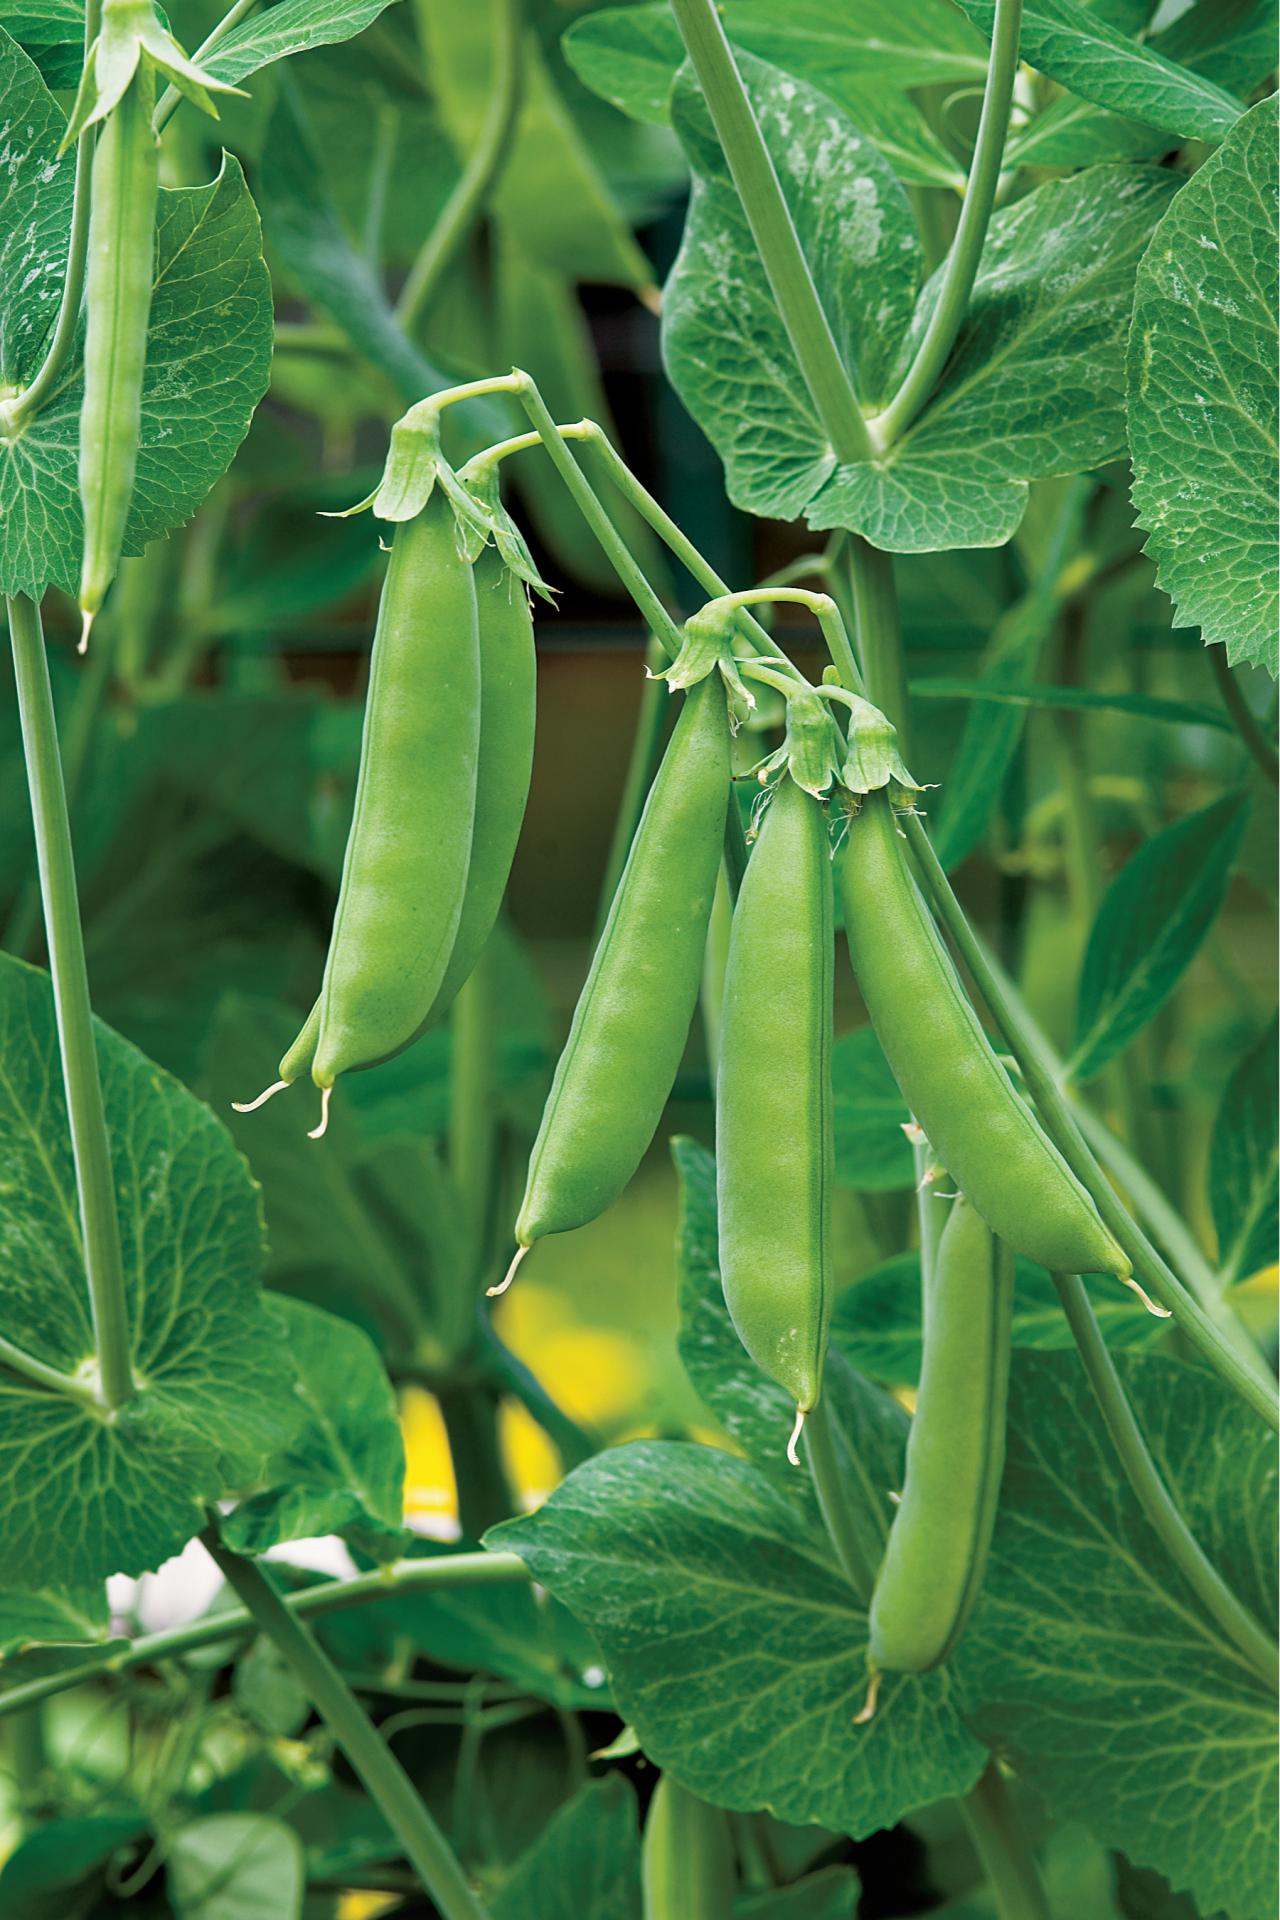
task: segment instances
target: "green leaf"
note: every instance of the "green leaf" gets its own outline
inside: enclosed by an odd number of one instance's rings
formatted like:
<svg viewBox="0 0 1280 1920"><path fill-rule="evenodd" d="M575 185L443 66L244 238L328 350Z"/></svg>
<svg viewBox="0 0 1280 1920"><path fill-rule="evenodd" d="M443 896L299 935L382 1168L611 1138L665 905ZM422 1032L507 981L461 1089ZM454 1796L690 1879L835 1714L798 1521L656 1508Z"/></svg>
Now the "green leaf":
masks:
<svg viewBox="0 0 1280 1920"><path fill-rule="evenodd" d="M1234 1920L1270 1920L1276 1878L1274 1697L1199 1608L1149 1527L1128 1485L1073 1356L1015 1355L1009 1412L1009 1442L1001 1505L984 1591L955 1663L977 1726L997 1743L1058 1819L1082 1821L1095 1837L1191 1893L1205 1914L1225 1908ZM1275 1619L1276 1438L1213 1375L1149 1356L1120 1355L1115 1360L1162 1477L1209 1559L1262 1622Z"/></svg>
<svg viewBox="0 0 1280 1920"><path fill-rule="evenodd" d="M1241 104L1216 85L1130 38L1078 0L1034 0L1022 10L1021 54L1024 61L1074 93L1122 115L1181 136L1212 141L1221 140L1241 114ZM964 12L990 37L995 9L994 0L959 0Z"/></svg>
<svg viewBox="0 0 1280 1920"><path fill-rule="evenodd" d="M1005 161L1010 169L1027 166L1080 167L1130 158L1151 158L1167 152L1174 137L1068 94L1057 97L1024 128L1013 134L1007 143Z"/></svg>
<svg viewBox="0 0 1280 1920"><path fill-rule="evenodd" d="M504 167L492 191L493 213L534 257L574 278L635 287L651 284L652 270L629 230L530 33L523 47L523 91L518 120ZM489 105L498 0L472 0L470 5L433 7L423 13L430 70L444 120L461 155L472 152Z"/></svg>
<svg viewBox="0 0 1280 1920"><path fill-rule="evenodd" d="M919 552L957 546L998 546L1010 538L1024 516L1029 481L1092 470L1122 450L1125 431L1123 345L1137 266L1161 207L1175 188L1170 177L1153 169L1101 167L1043 185L993 218L964 326L936 394L899 442L883 458L838 468L805 510L814 528L847 527L888 551ZM922 294L898 364L902 371L934 307L940 282L936 273Z"/></svg>
<svg viewBox="0 0 1280 1920"><path fill-rule="evenodd" d="M673 121L693 167L693 191L682 244L663 298L663 347L668 373L686 405L725 461L728 490L736 504L753 513L793 519L813 500L835 469L835 457L823 433L775 307L736 190L731 182L701 94L686 68L674 94ZM910 315L920 255L905 192L874 146L824 94L745 54L740 66L842 355L856 374L860 393L869 404L886 396L890 359Z"/></svg>
<svg viewBox="0 0 1280 1920"><path fill-rule="evenodd" d="M200 64L216 78L233 84L275 61L312 48L346 41L360 33L383 12L391 0L281 0L264 13L255 13L231 31Z"/></svg>
<svg viewBox="0 0 1280 1920"><path fill-rule="evenodd" d="M146 1829L139 1815L123 1814L57 1819L37 1829L15 1848L0 1871L0 1909L7 1920L76 1920L92 1906L101 1889L105 1869L116 1854L142 1836Z"/></svg>
<svg viewBox="0 0 1280 1920"><path fill-rule="evenodd" d="M257 1193L227 1134L206 1107L101 1023L96 1034L120 1219L131 1348L140 1391L108 1422L85 1405L5 1371L0 1376L0 1553L8 1581L87 1585L114 1572L142 1573L178 1551L202 1524L204 1506L258 1476L267 1457L284 1443L296 1419L279 1323L261 1300L262 1225ZM52 1000L47 975L0 955L0 1041L6 1070L0 1084L0 1142L7 1174L6 1230L0 1256L0 1323L8 1340L63 1372L72 1373L92 1355L93 1342Z"/></svg>
<svg viewBox="0 0 1280 1920"><path fill-rule="evenodd" d="M232 1696L241 1713L260 1731L272 1739L292 1737L302 1728L311 1712L305 1691L272 1642L258 1635L236 1662L232 1678Z"/></svg>
<svg viewBox="0 0 1280 1920"><path fill-rule="evenodd" d="M1277 330L1277 106L1274 96L1251 110L1180 193L1157 229L1138 273L1129 356L1129 436L1134 472L1132 502L1161 586L1173 601L1178 625L1201 625L1206 643L1223 643L1229 662L1262 664L1276 677L1280 567L1277 562L1277 392L1274 374Z"/></svg>
<svg viewBox="0 0 1280 1920"><path fill-rule="evenodd" d="M532 1848L523 1855L488 1907L493 1920L641 1920L640 1844L634 1791L625 1777L616 1773L586 1783L556 1814Z"/></svg>
<svg viewBox="0 0 1280 1920"><path fill-rule="evenodd" d="M1238 1064L1227 1085L1212 1132L1209 1174L1209 1195L1219 1246L1219 1264L1225 1286L1234 1284L1277 1259L1276 1235L1278 1142L1277 1111L1277 1026L1275 1018Z"/></svg>
<svg viewBox="0 0 1280 1920"><path fill-rule="evenodd" d="M188 520L235 455L269 379L274 317L258 219L238 162L227 155L217 178L206 186L162 191L136 479L124 543L125 554L139 554L151 540ZM1 260L4 309L0 314L0 389L17 390L34 376L57 305L69 232L72 161L55 159L63 121L32 64L0 31L0 91L25 134L11 171ZM81 522L77 469L82 380L77 366L15 439L0 443L0 591L40 596L50 583L73 591L80 572Z"/></svg>
<svg viewBox="0 0 1280 1920"><path fill-rule="evenodd" d="M23 1589L6 1584L0 1588L0 1658L7 1662L10 1657L38 1647L106 1643L110 1634L110 1620L105 1587Z"/></svg>
<svg viewBox="0 0 1280 1920"><path fill-rule="evenodd" d="M1150 42L1157 52L1206 76L1233 93L1245 96L1264 82L1275 68L1276 58L1277 23L1280 11L1276 0L1195 0Z"/></svg>
<svg viewBox="0 0 1280 1920"><path fill-rule="evenodd" d="M909 1251L886 1260L840 1293L833 1308L832 1337L859 1369L888 1387L915 1387L921 1365L921 1315L919 1254ZM1069 1349L1074 1342L1049 1276L1042 1269L1018 1259L1012 1337L1015 1347L1045 1350ZM1090 1275L1085 1281L1095 1313L1111 1346L1130 1348L1149 1347L1162 1337L1162 1323L1143 1310L1132 1294L1111 1281Z"/></svg>
<svg viewBox="0 0 1280 1920"><path fill-rule="evenodd" d="M301 1920L304 1889L303 1849L296 1834L281 1822L253 1813L222 1813L198 1819L179 1830L170 1843L166 1859L166 1890L177 1920Z"/></svg>
<svg viewBox="0 0 1280 1920"><path fill-rule="evenodd" d="M819 0L804 0L781 9L773 0L738 0L724 22L736 48L814 87L846 111L862 132L873 140L903 182L959 189L964 179L953 156L902 90L945 78L982 77L987 63L976 39L955 11L932 0L905 16L883 0L864 0L856 9L834 14ZM672 84L686 54L677 26L665 6L599 11L576 23L564 41L568 59L589 86L636 119L661 125L670 119Z"/></svg>
<svg viewBox="0 0 1280 1920"><path fill-rule="evenodd" d="M894 1682L869 1729L853 1725L866 1692L867 1618L838 1567L811 1501L715 1448L645 1441L612 1449L575 1470L537 1514L502 1524L488 1538L523 1555L536 1577L593 1628L606 1658L618 1711L633 1724L649 1757L701 1797L738 1809L767 1808L789 1822L825 1824L856 1838L891 1824L911 1809L966 1790L981 1770L983 1755L956 1718L945 1674ZM866 1459L866 1471L896 1485L901 1460Z"/></svg>
<svg viewBox="0 0 1280 1920"><path fill-rule="evenodd" d="M868 1025L840 1036L832 1051L832 1069L836 1178L844 1185L862 1192L900 1191L914 1186L915 1177L912 1150L902 1130L911 1117L872 1028Z"/></svg>
<svg viewBox="0 0 1280 1920"><path fill-rule="evenodd" d="M1069 1070L1080 1081L1092 1078L1135 1037L1166 1001L1205 938L1221 906L1248 815L1247 793L1239 789L1156 834L1128 861L1106 891L1090 934L1081 975L1075 1047Z"/></svg>
<svg viewBox="0 0 1280 1920"><path fill-rule="evenodd" d="M974 680L948 676L933 676L911 680L912 698L970 701L977 704L1070 711L1119 713L1164 724L1203 727L1230 733L1234 730L1229 715L1219 706L1141 693L1109 693L1071 686L1043 685L1001 686L988 679Z"/></svg>
<svg viewBox="0 0 1280 1920"><path fill-rule="evenodd" d="M283 1542L354 1529L363 1535L388 1536L392 1555L398 1550L402 1525L405 1455L394 1394L375 1346L359 1328L301 1300L280 1301L296 1375L294 1391L304 1410L304 1420L286 1448L268 1466L265 1487L253 1493L224 1520L222 1530L228 1546L256 1556Z"/></svg>

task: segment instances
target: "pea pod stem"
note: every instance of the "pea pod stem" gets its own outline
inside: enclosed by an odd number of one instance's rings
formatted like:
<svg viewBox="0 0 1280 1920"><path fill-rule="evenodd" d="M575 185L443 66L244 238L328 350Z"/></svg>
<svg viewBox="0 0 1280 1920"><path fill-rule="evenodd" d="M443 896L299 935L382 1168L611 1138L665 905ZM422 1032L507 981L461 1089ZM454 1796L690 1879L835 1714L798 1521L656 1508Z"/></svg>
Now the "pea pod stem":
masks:
<svg viewBox="0 0 1280 1920"><path fill-rule="evenodd" d="M1140 1279L1160 1303L1175 1314L1181 1331L1220 1377L1274 1428L1280 1427L1273 1388L1248 1361L1233 1348L1203 1308L1162 1259L1108 1182L1079 1128L1046 1055L1043 1041L1031 1020L1013 1000L965 916L917 815L902 816L908 842L923 886L1020 1067L1048 1135L1094 1201L1104 1221L1134 1265Z"/></svg>
<svg viewBox="0 0 1280 1920"><path fill-rule="evenodd" d="M1022 0L996 0L992 42L977 138L960 217L946 261L938 297L921 340L898 389L885 408L867 424L875 447L887 449L900 439L927 402L951 352L963 324L991 218L1002 165L1012 94L1018 63Z"/></svg>
<svg viewBox="0 0 1280 1920"><path fill-rule="evenodd" d="M1161 1477L1145 1441L1099 1327L1088 1294L1078 1276L1054 1274L1054 1284L1095 1397L1127 1477L1146 1518L1197 1599L1267 1687L1274 1690L1280 1680L1280 1654L1275 1641L1225 1583L1187 1527Z"/></svg>
<svg viewBox="0 0 1280 1920"><path fill-rule="evenodd" d="M495 8L493 80L484 119L474 146L456 184L410 268L394 310L396 322L411 335L428 310L444 278L473 231L483 211L485 201L507 158L523 94L523 0L498 0ZM419 19L426 13L419 0Z"/></svg>
<svg viewBox="0 0 1280 1920"><path fill-rule="evenodd" d="M73 198L66 267L58 312L43 363L23 391L0 409L0 431L13 435L39 410L56 386L73 348L80 317L88 257L91 169L96 130L86 127L78 137L76 145ZM101 0L88 0L85 13L84 46L86 57L99 31L101 20Z"/></svg>
<svg viewBox="0 0 1280 1920"><path fill-rule="evenodd" d="M129 1328L115 1187L96 1052L68 811L43 632L38 606L24 595L7 601L24 750L80 1212L85 1270L92 1318L100 1404L111 1411L121 1407L133 1394Z"/></svg>
<svg viewBox="0 0 1280 1920"><path fill-rule="evenodd" d="M869 460L874 449L852 377L842 362L773 164L713 0L672 0L672 12L701 86L777 307L806 385L838 461L845 463Z"/></svg>
<svg viewBox="0 0 1280 1920"><path fill-rule="evenodd" d="M200 1537L208 1552L256 1625L293 1672L397 1838L443 1920L486 1920L486 1910L472 1891L451 1848L409 1778L344 1680L296 1609L291 1609L256 1563L224 1546L213 1522Z"/></svg>
<svg viewBox="0 0 1280 1920"><path fill-rule="evenodd" d="M835 1443L834 1431L827 1400L821 1398L806 1418L804 1433L805 1455L823 1521L839 1561L860 1604L866 1607L873 1591L879 1551L872 1558L862 1537L857 1513L846 1492Z"/></svg>

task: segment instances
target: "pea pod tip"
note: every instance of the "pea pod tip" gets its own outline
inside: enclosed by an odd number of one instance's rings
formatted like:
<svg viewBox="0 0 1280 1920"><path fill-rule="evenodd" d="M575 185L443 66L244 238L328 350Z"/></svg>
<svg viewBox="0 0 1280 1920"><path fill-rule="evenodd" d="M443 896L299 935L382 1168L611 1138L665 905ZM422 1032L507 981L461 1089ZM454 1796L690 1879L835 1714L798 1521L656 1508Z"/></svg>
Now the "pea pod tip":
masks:
<svg viewBox="0 0 1280 1920"><path fill-rule="evenodd" d="M528 1245L520 1245L517 1250L502 1280L486 1290L487 1297L493 1298L503 1295L510 1287L522 1262L530 1250Z"/></svg>
<svg viewBox="0 0 1280 1920"><path fill-rule="evenodd" d="M806 1420L806 1409L798 1407L794 1426L786 1448L786 1456L790 1464L798 1467L800 1463L798 1445Z"/></svg>
<svg viewBox="0 0 1280 1920"><path fill-rule="evenodd" d="M283 1079L278 1079L261 1092L258 1096L246 1102L236 1101L231 1102L232 1109L241 1114L249 1114L259 1109L277 1094L286 1089L292 1083Z"/></svg>
<svg viewBox="0 0 1280 1920"><path fill-rule="evenodd" d="M863 1705L854 1717L853 1725L865 1725L870 1723L876 1711L881 1681L881 1672L873 1668L870 1672L867 1692Z"/></svg>
<svg viewBox="0 0 1280 1920"><path fill-rule="evenodd" d="M1172 1310L1154 1300L1132 1274L1122 1280L1124 1285L1133 1290L1149 1314L1158 1318L1172 1318Z"/></svg>
<svg viewBox="0 0 1280 1920"><path fill-rule="evenodd" d="M314 1140L322 1138L326 1133L329 1121L330 1105L333 1088L329 1085L321 1087L321 1105L320 1118L316 1127L308 1131L308 1138Z"/></svg>
<svg viewBox="0 0 1280 1920"><path fill-rule="evenodd" d="M82 609L82 623L80 635L77 645L77 653L83 656L87 652L90 635L95 616L95 609Z"/></svg>

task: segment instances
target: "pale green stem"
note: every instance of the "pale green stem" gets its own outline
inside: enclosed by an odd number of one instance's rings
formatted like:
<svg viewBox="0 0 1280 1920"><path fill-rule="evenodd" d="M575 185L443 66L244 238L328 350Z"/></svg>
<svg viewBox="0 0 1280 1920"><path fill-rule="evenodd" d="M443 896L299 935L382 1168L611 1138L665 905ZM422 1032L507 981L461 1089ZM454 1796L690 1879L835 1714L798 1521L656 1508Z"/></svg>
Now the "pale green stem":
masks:
<svg viewBox="0 0 1280 1920"><path fill-rule="evenodd" d="M831 596L792 586L763 586L719 596L726 604L743 608L759 604L794 604L803 606L816 616L831 659L843 682L858 684L858 669L838 606Z"/></svg>
<svg viewBox="0 0 1280 1920"><path fill-rule="evenodd" d="M199 46L192 57L195 64L200 65L254 8L259 0L236 0L234 4ZM178 89L170 85L160 97L153 118L153 126L158 136L164 130L184 97Z"/></svg>
<svg viewBox="0 0 1280 1920"><path fill-rule="evenodd" d="M1274 1690L1280 1680L1280 1654L1275 1641L1229 1589L1187 1527L1153 1461L1099 1327L1087 1292L1078 1276L1057 1274L1052 1277L1089 1381L1128 1480L1151 1527L1201 1604L1268 1687Z"/></svg>
<svg viewBox="0 0 1280 1920"><path fill-rule="evenodd" d="M905 759L910 760L908 693L900 635L892 556L874 547L856 535L851 537L845 554L854 606L857 650L868 700L889 718L897 730L899 749Z"/></svg>
<svg viewBox="0 0 1280 1920"><path fill-rule="evenodd" d="M0 407L0 434L14 435L48 398L68 361L76 336L85 281L89 233L91 168L96 129L89 126L77 136L73 196L66 268L59 308L46 356L30 383L13 400ZM87 0L83 40L86 57L99 31L102 0Z"/></svg>
<svg viewBox="0 0 1280 1920"><path fill-rule="evenodd" d="M133 1393L128 1319L115 1188L97 1060L67 805L43 632L37 605L23 595L8 600L8 614L69 1123L78 1190L85 1270L90 1301L101 1402L110 1410L120 1407Z"/></svg>
<svg viewBox="0 0 1280 1920"><path fill-rule="evenodd" d="M776 305L807 388L837 460L842 464L868 460L874 450L851 374L841 359L770 155L742 81L713 0L672 0L672 11L701 86Z"/></svg>
<svg viewBox="0 0 1280 1920"><path fill-rule="evenodd" d="M398 1840L442 1920L486 1920L486 1910L472 1890L453 1851L407 1775L337 1669L296 1610L291 1608L255 1562L225 1547L212 1523L200 1539L260 1630L289 1667Z"/></svg>
<svg viewBox="0 0 1280 1920"><path fill-rule="evenodd" d="M878 1554L869 1553L855 1509L846 1496L838 1459L832 1423L823 1399L806 1416L804 1428L805 1454L823 1520L842 1568L861 1606L869 1605L875 1582Z"/></svg>
<svg viewBox="0 0 1280 1920"><path fill-rule="evenodd" d="M998 1920L1051 1920L1051 1910L1034 1858L995 1762L990 1762L974 1788L958 1803L993 1897Z"/></svg>
<svg viewBox="0 0 1280 1920"><path fill-rule="evenodd" d="M491 990L492 966L488 952L483 950L472 972L457 993L451 1015L450 1092L448 1134L448 1168L460 1199L469 1250L470 1272L452 1278L469 1286L477 1280L481 1263L493 1161L494 1127L493 1084L494 1011Z"/></svg>
<svg viewBox="0 0 1280 1920"><path fill-rule="evenodd" d="M870 425L876 444L887 449L903 435L930 397L963 325L991 218L1003 158L1014 80L1017 72L1022 0L996 0L992 43L977 140L960 218L948 255L938 298L912 362L896 394Z"/></svg>
<svg viewBox="0 0 1280 1920"><path fill-rule="evenodd" d="M659 643L651 636L646 645L646 677L641 690L640 705L619 807L614 824L596 913L595 940L599 939L624 868L659 759L671 693L665 682L654 676L664 660Z"/></svg>
<svg viewBox="0 0 1280 1920"><path fill-rule="evenodd" d="M504 163L519 109L523 71L521 52L523 29L523 0L495 0L495 34L493 80L486 115L474 148L455 187L411 267L395 307L395 317L405 333L412 333L426 312L443 279L475 227L488 194Z"/></svg>

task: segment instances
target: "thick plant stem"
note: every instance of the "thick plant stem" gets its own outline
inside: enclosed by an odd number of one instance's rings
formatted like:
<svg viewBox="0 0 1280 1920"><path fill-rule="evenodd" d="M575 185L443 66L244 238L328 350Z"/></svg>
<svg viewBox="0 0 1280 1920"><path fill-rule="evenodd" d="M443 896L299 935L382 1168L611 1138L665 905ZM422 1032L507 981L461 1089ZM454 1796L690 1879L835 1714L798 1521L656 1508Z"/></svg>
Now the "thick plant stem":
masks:
<svg viewBox="0 0 1280 1920"><path fill-rule="evenodd" d="M73 198L66 267L57 318L43 362L24 390L5 406L0 406L0 430L13 433L32 417L51 394L66 365L74 345L84 288L88 250L91 170L96 130L91 126L80 133L76 145ZM84 45L86 57L100 28L102 0L89 0L85 10Z"/></svg>
<svg viewBox="0 0 1280 1920"><path fill-rule="evenodd" d="M100 1401L110 1411L122 1406L133 1393L129 1332L116 1195L96 1053L68 814L40 611L28 597L20 596L8 600L8 614L70 1131L77 1180L86 1278L91 1306Z"/></svg>
<svg viewBox="0 0 1280 1920"><path fill-rule="evenodd" d="M395 317L404 331L411 334L425 315L444 277L474 229L483 209L485 200L505 161L520 105L522 73L523 0L496 0L493 79L487 110L477 141L453 190L410 269L395 307Z"/></svg>
<svg viewBox="0 0 1280 1920"><path fill-rule="evenodd" d="M515 1508L501 1460L497 1427L497 1398L483 1387L470 1383L456 1387L442 1384L436 1390L453 1467L460 1528L465 1539L478 1541L491 1525L510 1517Z"/></svg>
<svg viewBox="0 0 1280 1920"><path fill-rule="evenodd" d="M651 637L646 648L646 673L620 802L614 825L597 907L594 940L599 939L619 882L658 762L670 703L670 691L664 682L654 677L663 662L659 643Z"/></svg>
<svg viewBox="0 0 1280 1920"><path fill-rule="evenodd" d="M990 1762L975 1787L958 1803L993 1896L998 1920L1051 1920L1051 1911L1038 1869L995 1763Z"/></svg>
<svg viewBox="0 0 1280 1920"><path fill-rule="evenodd" d="M948 256L938 297L914 357L897 392L871 426L878 443L888 448L907 430L928 399L956 341L966 313L991 218L1003 158L1014 80L1017 72L1022 0L996 0L992 44L975 150L959 222Z"/></svg>
<svg viewBox="0 0 1280 1920"><path fill-rule="evenodd" d="M1128 1480L1151 1527L1203 1607L1272 1691L1280 1681L1280 1648L1224 1582L1188 1528L1158 1472L1128 1400L1085 1289L1078 1276L1057 1274L1052 1277L1092 1389Z"/></svg>
<svg viewBox="0 0 1280 1920"><path fill-rule="evenodd" d="M672 0L672 11L705 96L712 120L747 218L773 298L813 402L837 460L843 464L870 459L873 448L851 375L841 360L770 155L744 87L713 0Z"/></svg>
<svg viewBox="0 0 1280 1920"><path fill-rule="evenodd" d="M584 1462L599 1452L599 1445L551 1396L529 1367L503 1341L493 1326L491 1317L482 1305L477 1316L479 1353L496 1386L521 1404L556 1447L567 1471Z"/></svg>
<svg viewBox="0 0 1280 1920"><path fill-rule="evenodd" d="M455 998L451 1014L450 1091L448 1134L448 1166L461 1203L470 1268L461 1278L466 1285L477 1280L484 1258L484 1242L493 1164L494 1122L494 1019L491 957L485 949Z"/></svg>
<svg viewBox="0 0 1280 1920"><path fill-rule="evenodd" d="M1280 757L1245 700L1221 645L1211 644L1207 650L1216 686L1223 703L1244 745L1264 775L1273 786L1280 785Z"/></svg>
<svg viewBox="0 0 1280 1920"><path fill-rule="evenodd" d="M258 4L258 0L234 0L234 3L192 55L195 64L200 65ZM153 118L153 125L157 136L163 131L184 97L177 88L170 85L160 97Z"/></svg>
<svg viewBox="0 0 1280 1920"><path fill-rule="evenodd" d="M805 1454L823 1520L842 1567L861 1605L868 1605L874 1588L879 1544L870 1551L859 1526L855 1509L845 1494L830 1416L822 1399L806 1416L804 1431Z"/></svg>
<svg viewBox="0 0 1280 1920"><path fill-rule="evenodd" d="M1260 1358L1253 1363L1240 1355L1165 1263L1112 1189L1089 1149L1045 1055L1043 1042L1034 1024L1014 1004L964 915L918 817L907 813L902 819L919 876L938 916L957 949L1021 1069L1048 1134L1094 1200L1103 1219L1128 1256L1144 1286L1176 1316L1180 1329L1213 1369L1274 1428L1280 1427L1273 1384L1259 1375Z"/></svg>
<svg viewBox="0 0 1280 1920"><path fill-rule="evenodd" d="M888 717L897 730L899 748L905 760L910 758L908 692L899 628L892 557L854 535L847 544L847 564L855 614L856 643L867 698Z"/></svg>
<svg viewBox="0 0 1280 1920"><path fill-rule="evenodd" d="M291 1610L257 1564L225 1547L212 1526L201 1537L204 1545L264 1636L272 1643L329 1729L407 1855L424 1888L444 1920L485 1920L485 1909L473 1893L451 1848L405 1773L337 1669L295 1610Z"/></svg>
<svg viewBox="0 0 1280 1920"><path fill-rule="evenodd" d="M306 1588L281 1598L290 1611L304 1618L317 1617L391 1596L437 1588L526 1583L530 1577L524 1563L511 1553L468 1552L400 1562L379 1570ZM0 1692L0 1718L19 1711L32 1704L104 1674L117 1674L235 1640L256 1629L255 1617L242 1607L204 1616L186 1625L138 1637L123 1647L113 1642L73 1667L46 1674Z"/></svg>

